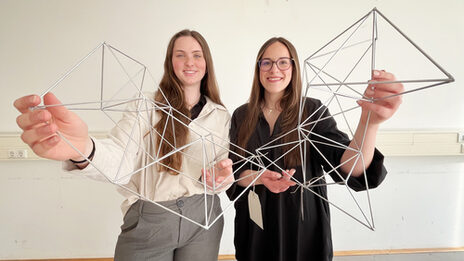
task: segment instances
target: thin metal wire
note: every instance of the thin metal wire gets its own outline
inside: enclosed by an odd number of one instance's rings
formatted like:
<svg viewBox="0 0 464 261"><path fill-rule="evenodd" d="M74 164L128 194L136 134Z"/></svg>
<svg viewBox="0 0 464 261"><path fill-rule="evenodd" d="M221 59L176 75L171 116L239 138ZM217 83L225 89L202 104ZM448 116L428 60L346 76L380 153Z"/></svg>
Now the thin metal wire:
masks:
<svg viewBox="0 0 464 261"><path fill-rule="evenodd" d="M151 161L138 169L123 173L122 163L118 166L116 175L112 178L103 172L90 160L86 158L89 163L110 182L144 199L143 195L119 183L136 173L158 164L167 168L191 180L196 184L203 186L205 225L169 209L151 200L147 199L166 210L206 229L212 226L260 177L266 169L273 167L290 177L301 191L301 205L304 198L303 188L307 190L370 229L375 229L364 157L362 152L368 127L366 123L361 141L354 139L352 147L330 139L316 132L316 125L337 115L341 115L352 137L356 136L345 114L360 107L356 106L346 109L342 108L341 98L359 99L374 102L411 92L444 84L455 80L375 8L349 27L305 60L305 68L309 67L315 75L311 80L308 76L309 70L304 70L304 80L307 84L303 96L307 95L310 88L325 89L332 96L303 120L306 97L301 97L298 125L293 129L268 142L252 152L231 143L226 138L216 135L171 106L161 89L157 89L165 99L163 103L144 96L141 89L145 86L145 76L147 75L155 82L152 73L141 63L115 48L105 43L101 44L79 62L53 84L41 97L52 90L86 59L102 46L102 57L100 102L71 103L57 105L37 106L33 109L42 109L54 106L63 106L70 107L84 105L100 104L99 108L73 108L73 110L92 110L104 112L125 135L126 143L122 148L122 157L128 157L129 146L136 146L138 153L143 153ZM449 78L443 79L428 79L393 81L362 81L346 82L366 54L371 50L371 72L375 67L376 42L378 37L377 14L389 23ZM209 206L207 193L215 193L225 188L227 179L216 185L217 170L215 165L226 153L237 156L239 160L233 163L236 170L227 177L236 175L238 171L248 166L258 169L236 179L235 182L254 177L247 186L215 219L211 220L214 203L214 196ZM129 80L107 101L103 101L105 47L109 50L123 70ZM201 146L202 152L203 180L196 179L188 174L165 165L160 161L176 153L180 153L185 157L194 161L199 159L185 151L192 146ZM370 41L370 44L342 81L325 71L326 66L342 51ZM385 84L390 83L432 83L427 86L380 98L365 97L353 87L354 85ZM361 214L363 221L316 192L312 188L337 184L344 185ZM348 185L348 181L359 164L363 166L363 172L370 215L366 215ZM302 182L287 173L278 163L284 157L298 147L303 171ZM174 133L174 121L188 128L191 135L198 135L183 146L178 147L175 138L172 145L164 137L169 124ZM322 175L308 180L306 170L309 149L320 155L325 164L331 168ZM147 132L152 143L158 139L172 147L172 151L159 158L160 147L154 149L156 154L152 156L142 143L142 136L140 124L149 126ZM327 146L354 152L352 156L335 166L331 163L318 146ZM369 15L373 15L372 26L372 35L370 40L364 40L349 44L350 40L367 19ZM132 123L131 132L127 133L107 112L127 112ZM141 69L131 76L119 59L116 52L141 65ZM119 100L112 99L128 86L135 87L139 98ZM161 134L153 128L154 117L159 114L165 114L168 118ZM286 146L291 147L272 161L265 151ZM325 48L345 33L349 35L336 50L325 51ZM281 144L281 138L297 130L298 140ZM328 61L320 68L308 61L328 55ZM119 109L119 106L136 101L137 105L136 109ZM337 105L341 112L330 115L327 108L332 104ZM329 174L342 181L325 184L325 178ZM211 172L213 182L211 186L206 183L206 170ZM359 95L359 97L341 92L342 86ZM59 133L57 134L83 157L86 157ZM341 166L348 166L348 173L342 173ZM335 83L324 81L325 76L337 82ZM142 73L140 85L134 81ZM323 83L311 83L316 79L320 79ZM368 122L372 112L368 112Z"/></svg>
<svg viewBox="0 0 464 261"><path fill-rule="evenodd" d="M339 81L324 69L334 56L341 51L361 44L367 41L361 41L353 44L342 46L336 50L331 50L324 52L327 46L346 33L357 24L365 21L369 15L372 15L371 56L371 71L375 69L375 64L376 42L378 38L377 15L377 9L375 8L364 16L354 24L337 36L316 52L305 60L305 66L313 71L315 75L311 80L308 76L309 70L304 70L304 79L307 83L307 87L304 91L305 97L310 89L308 88L319 89L328 92L332 95L324 104L328 107L335 99L341 112L343 118L349 129L352 136L354 137L353 131L345 116L346 111L342 107L339 98L347 98L372 102L380 101L408 93L452 82L455 79L445 71L437 64L394 25L380 13L379 14L409 41L447 76L447 79L431 79L384 81L355 81L347 82L348 76L354 71L362 57L366 54L367 50L353 67L343 81ZM359 145L356 139L354 145L360 153L354 155L355 159L352 157L341 164L346 164L350 161L354 161L347 176L345 180L345 185L348 191L352 196L366 223L356 218L337 206L336 207L370 229L375 229L374 220L365 165L364 156L361 152L365 142L368 125L367 124L363 130L362 140ZM418 88L414 90L408 90L400 94L395 94L380 98L374 98L366 97L351 86L356 85L381 84L388 84L391 83L431 83L423 87ZM299 129L299 140L303 138L310 143L312 148L318 152L330 166L330 163L318 149L316 144L321 144L328 146L343 148L340 144L334 145L331 141L321 142L313 139L319 134L312 132L316 124L321 121L322 116L326 109L324 108L318 120L312 122L310 116L305 119L301 119L305 100L302 98L300 109L300 118L298 123ZM366 192L369 209L369 219L350 191L347 181L353 173L354 167L360 163L363 167L363 172L366 185ZM322 68L319 68L309 61L326 55L332 55ZM359 97L339 92L342 86L347 88L360 95ZM321 75L323 74L336 81L336 83L329 82L325 82ZM324 175L330 174L330 172L340 174L335 169L339 167L329 166L333 169ZM312 185L323 177L320 177L316 179L312 179L308 185ZM304 151L300 149L301 159L307 159L303 154ZM323 83L312 83L316 78L320 79ZM368 114L368 123L371 116L371 111ZM338 86L334 91L330 86ZM334 205L323 197L330 205ZM310 126L310 130L304 129ZM311 139L309 135L315 136ZM317 137L323 139L325 138Z"/></svg>
<svg viewBox="0 0 464 261"><path fill-rule="evenodd" d="M386 17L376 8L375 9L374 7L373 12L378 14L388 23L399 33L409 42L422 54L432 63L449 78L449 82L453 82L454 81L454 77L445 70L436 62L424 51L416 44L405 34L394 24Z"/></svg>
<svg viewBox="0 0 464 261"><path fill-rule="evenodd" d="M41 100L43 98L45 94L49 93L51 91L57 86L65 79L78 67L87 59L93 54L106 43L101 43L90 52L84 57L80 60L72 67L62 76L50 87L41 94L40 96Z"/></svg>

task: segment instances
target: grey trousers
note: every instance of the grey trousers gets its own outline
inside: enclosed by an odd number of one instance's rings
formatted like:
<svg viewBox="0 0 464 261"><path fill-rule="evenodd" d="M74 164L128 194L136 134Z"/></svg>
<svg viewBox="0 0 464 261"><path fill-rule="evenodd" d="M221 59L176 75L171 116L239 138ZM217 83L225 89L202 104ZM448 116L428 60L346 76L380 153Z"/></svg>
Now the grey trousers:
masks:
<svg viewBox="0 0 464 261"><path fill-rule="evenodd" d="M194 261L217 261L220 241L222 234L224 222L222 216L213 226L206 230L191 222L165 210L158 206L150 202L139 200L131 206L124 218L124 222L121 228L121 232L118 239L115 251L114 261L145 261L149 260L164 261L181 261L185 260ZM193 196L170 201L158 202L166 207L190 218L204 225L204 195L195 195ZM217 195L212 196L208 195L208 203L214 198L214 205L210 221L214 220L221 213L220 200Z"/></svg>

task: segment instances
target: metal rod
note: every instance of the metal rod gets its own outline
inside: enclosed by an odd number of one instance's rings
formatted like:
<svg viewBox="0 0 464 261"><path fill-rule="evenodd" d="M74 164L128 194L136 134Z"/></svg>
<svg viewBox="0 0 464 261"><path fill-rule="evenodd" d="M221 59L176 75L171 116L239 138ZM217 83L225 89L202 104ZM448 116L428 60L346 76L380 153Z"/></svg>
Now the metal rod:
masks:
<svg viewBox="0 0 464 261"><path fill-rule="evenodd" d="M50 87L44 92L40 95L40 98L43 99L43 96L52 90L60 83L65 79L78 67L89 57L98 50L98 48L102 47L104 43L101 43L96 47L89 53L83 58L79 61L72 67L62 76Z"/></svg>

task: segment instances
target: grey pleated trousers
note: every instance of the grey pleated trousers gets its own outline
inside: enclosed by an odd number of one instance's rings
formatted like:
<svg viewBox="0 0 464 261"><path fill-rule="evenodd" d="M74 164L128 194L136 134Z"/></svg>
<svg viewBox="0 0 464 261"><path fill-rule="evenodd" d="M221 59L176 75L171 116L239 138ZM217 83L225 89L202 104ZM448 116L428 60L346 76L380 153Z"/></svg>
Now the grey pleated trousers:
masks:
<svg viewBox="0 0 464 261"><path fill-rule="evenodd" d="M131 206L124 218L124 222L121 228L121 232L118 239L115 251L114 261L146 261L150 260L163 261L181 261L185 260L194 261L217 261L220 241L224 222L222 217L211 227L207 230L193 223L165 210L162 208L150 202L139 200ZM168 208L192 219L204 225L205 212L204 207L204 195L195 195L190 197L169 201L159 203ZM212 196L208 195L208 206L210 205L214 196L214 204L210 220L213 220L221 213L220 200L217 195Z"/></svg>

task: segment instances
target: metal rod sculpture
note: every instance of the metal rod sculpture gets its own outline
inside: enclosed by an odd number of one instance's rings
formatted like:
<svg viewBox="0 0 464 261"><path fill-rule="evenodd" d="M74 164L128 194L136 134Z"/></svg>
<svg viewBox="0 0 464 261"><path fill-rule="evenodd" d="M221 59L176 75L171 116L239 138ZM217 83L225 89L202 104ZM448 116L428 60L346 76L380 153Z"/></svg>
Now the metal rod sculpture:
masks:
<svg viewBox="0 0 464 261"><path fill-rule="evenodd" d="M382 21L408 43L444 76L433 79L402 79L394 81L405 84L422 84L397 95L409 93L437 86L454 81L453 77L441 67L381 13L375 8L330 41L304 61L304 76L305 88L301 102L299 122L294 131L298 132L299 140L285 144L277 144L280 139L288 133L282 135L253 152L248 151L233 144L201 126L196 126L197 132L192 128L196 123L172 107L168 101L156 102L144 92L148 88L157 89L153 76L145 65L106 43L102 43L83 58L41 95L53 91L91 56L101 55L101 62L99 88L99 100L90 102L66 103L52 106L64 106L71 110L96 111L102 113L122 131L124 136L122 147L121 164L115 173L106 173L90 159L86 158L89 163L104 179L126 191L151 202L166 210L206 229L212 226L233 204L246 190L225 207L222 213L211 221L210 216L214 202L208 201L207 196L225 190L224 183L208 186L197 174L187 173L172 169L173 171L203 188L205 202L204 219L195 220L171 210L158 203L146 198L141 194L125 185L132 175L139 173L159 164L169 168L161 162L165 158L178 153L210 170L214 176L214 165L219 159L227 157L227 153L233 153L242 159L234 164L242 166L249 164L260 170L250 175L256 175L253 181L247 188L252 187L254 183L269 166L273 165L283 172L283 166L279 166L276 162L294 149L299 150L303 169L303 182L294 179L303 197L303 189L309 190L320 198L368 228L374 230L374 221L368 186L365 193L368 210L363 209L362 205L348 185L352 170L345 176L338 170L345 162L326 171L323 176L307 179L305 171L308 148L315 149L330 166L330 163L319 150L317 146L329 146L355 151L356 155L349 160L365 162L361 150L364 140L354 149L325 137L321 137L313 131L318 123L327 119L322 117L316 118L314 113L304 118L302 112L309 90L321 91L326 94L326 99L318 110L326 111L331 106L336 108L337 112L331 117L341 117L343 122L348 126L348 131L353 137L353 131L346 114L360 108L354 101L359 100L375 101L363 95L363 91L368 84L387 83L358 80L352 80L359 75L368 80L373 69L377 68L376 61L379 49L378 43L382 32L377 24ZM162 139L165 143L164 132L160 133L155 130L152 123L152 117L157 114L166 114L171 121L178 121L189 129L191 137L190 142L181 147L171 144L172 151L162 157L158 157L160 148L151 149L145 148L138 137L137 128L140 124L150 126L147 135L151 141ZM318 186L331 186L337 184L344 189L359 211L358 216L331 201L327 197L316 192L314 188ZM106 73L107 61L111 58L120 68L126 82L120 82L114 93L109 93L107 83L112 76ZM144 154L149 160L142 168L129 171L123 170L122 165L125 156L135 151ZM111 116L110 112L120 112L131 118L133 125L130 133L118 127L118 120ZM289 145L293 146L275 161L270 161L266 154L266 150ZM194 155L188 151L191 146L201 146L203 155ZM83 157L87 157L75 147L64 136L57 134ZM334 182L326 182L330 175L335 175L342 181ZM232 147L244 151L245 157L229 149ZM341 67L352 65L341 74L337 72ZM349 56L342 63L338 57ZM175 117L174 112L184 118L183 120ZM368 64L361 73L362 64ZM368 184L367 178L364 172L364 181ZM131 71L126 67L131 62ZM131 95L121 95L121 93L131 93ZM39 106L35 108L45 108L48 106ZM165 129L175 127L166 125ZM394 96L388 96L381 99L387 99Z"/></svg>

